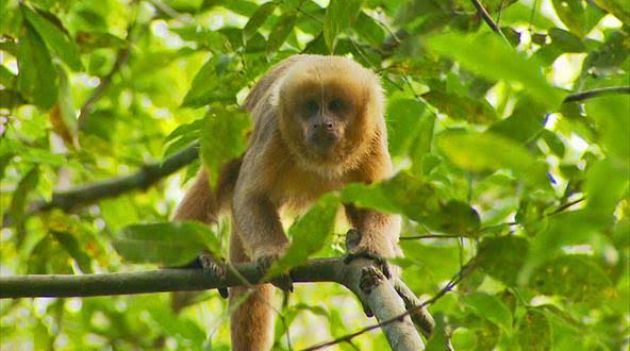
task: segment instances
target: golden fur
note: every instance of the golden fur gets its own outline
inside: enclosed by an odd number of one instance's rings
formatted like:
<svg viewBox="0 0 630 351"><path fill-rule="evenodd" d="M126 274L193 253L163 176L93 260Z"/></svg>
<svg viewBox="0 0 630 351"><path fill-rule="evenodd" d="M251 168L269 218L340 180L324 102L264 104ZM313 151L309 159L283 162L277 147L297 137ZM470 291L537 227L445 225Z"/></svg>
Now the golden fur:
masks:
<svg viewBox="0 0 630 351"><path fill-rule="evenodd" d="M230 260L234 262L257 261L266 258L274 259L282 255L289 244L280 221L281 212L286 208L304 209L324 193L338 189L350 182L372 183L391 176L392 164L387 148L387 139L383 111L384 105L382 89L376 75L348 58L316 55L296 55L284 60L270 69L252 89L244 105L251 114L254 125L247 150L243 157L225 168L215 195L209 188L205 171L201 172L177 211L176 219L197 219L210 222L216 219L218 209L231 202L232 226L233 230L230 243ZM232 349L239 351L262 351L270 349L272 342L272 315L269 305L272 292L269 283L255 287L253 293L232 315ZM347 206L346 210L350 222L362 235L360 241L351 252L369 252L390 257L400 253L397 244L400 224L398 217ZM247 288L231 288L231 301L246 292Z"/></svg>

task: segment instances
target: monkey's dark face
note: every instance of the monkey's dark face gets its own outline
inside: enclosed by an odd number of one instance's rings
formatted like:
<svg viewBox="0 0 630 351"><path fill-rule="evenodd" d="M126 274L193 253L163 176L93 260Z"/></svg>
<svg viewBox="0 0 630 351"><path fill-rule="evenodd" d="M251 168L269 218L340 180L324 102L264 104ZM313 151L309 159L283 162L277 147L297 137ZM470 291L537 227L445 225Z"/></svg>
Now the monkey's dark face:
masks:
<svg viewBox="0 0 630 351"><path fill-rule="evenodd" d="M314 152L323 155L333 152L345 137L346 130L356 117L356 110L355 105L351 98L334 88L325 86L318 89L305 89L305 93L298 97L294 118L300 127L304 144Z"/></svg>
<svg viewBox="0 0 630 351"><path fill-rule="evenodd" d="M276 104L279 114L281 135L289 148L297 158L311 168L332 169L344 169L348 162L353 162L365 152L367 144L375 140L375 131L379 131L383 122L382 115L382 92L377 78L370 72L351 60L337 57L322 57L295 67L288 73L278 90Z"/></svg>

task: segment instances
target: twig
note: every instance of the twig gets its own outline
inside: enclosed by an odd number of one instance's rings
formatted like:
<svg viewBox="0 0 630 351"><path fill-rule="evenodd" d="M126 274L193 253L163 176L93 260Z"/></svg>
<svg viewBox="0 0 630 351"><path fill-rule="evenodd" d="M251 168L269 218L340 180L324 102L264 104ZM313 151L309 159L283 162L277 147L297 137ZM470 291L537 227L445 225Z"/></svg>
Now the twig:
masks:
<svg viewBox="0 0 630 351"><path fill-rule="evenodd" d="M162 162L142 166L138 172L127 176L111 179L81 187L76 188L64 192L54 193L50 202L36 203L32 211L38 212L45 211L55 208L60 208L64 210L68 210L78 205L84 205L105 198L114 197L129 191L139 189L145 190L152 185L163 178L175 172L198 158L198 146L195 145L185 149L168 158Z"/></svg>
<svg viewBox="0 0 630 351"><path fill-rule="evenodd" d="M509 44L509 42L507 38L501 30L497 23L493 20L491 16L481 3L479 0L472 0L473 4L484 21L494 32L498 34Z"/></svg>
<svg viewBox="0 0 630 351"><path fill-rule="evenodd" d="M549 217L558 214L571 207L586 200L587 199L583 197L566 203L558 207L558 208L551 212L545 215L544 217Z"/></svg>
<svg viewBox="0 0 630 351"><path fill-rule="evenodd" d="M87 124L87 118L93 106L102 96L110 84L114 76L129 59L130 48L127 46L120 49L117 53L116 59L112 68L107 75L102 78L99 84L83 104L80 109L78 120L78 125L80 130L83 130Z"/></svg>
<svg viewBox="0 0 630 351"><path fill-rule="evenodd" d="M465 236L459 235L446 235L434 234L430 234L428 235L424 235L406 236L402 236L398 239L402 241L404 240L408 240L427 239L440 239L457 238L461 238Z"/></svg>
<svg viewBox="0 0 630 351"><path fill-rule="evenodd" d="M175 172L198 158L198 145L194 145L179 152L159 163L145 165L136 173L126 176L105 180L104 181L82 186L66 191L53 193L51 201L39 201L31 204L25 216L27 216L57 208L67 211L75 207L95 202L105 198L114 197L132 190L140 189L145 190L163 178ZM12 219L6 214L3 223L3 227L11 225Z"/></svg>
<svg viewBox="0 0 630 351"><path fill-rule="evenodd" d="M610 87L600 88L582 92L567 95L563 102L563 103L576 102L599 97L607 95L618 94L630 94L630 86L617 86L615 87Z"/></svg>

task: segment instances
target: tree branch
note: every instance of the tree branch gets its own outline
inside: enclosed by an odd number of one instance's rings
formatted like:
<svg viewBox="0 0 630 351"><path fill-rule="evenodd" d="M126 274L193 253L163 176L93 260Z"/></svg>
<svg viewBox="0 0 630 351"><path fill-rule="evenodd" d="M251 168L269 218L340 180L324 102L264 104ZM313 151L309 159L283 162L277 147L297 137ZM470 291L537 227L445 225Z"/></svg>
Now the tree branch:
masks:
<svg viewBox="0 0 630 351"><path fill-rule="evenodd" d="M381 321L377 324L372 325L361 329L355 332L340 337L336 339L307 348L301 351L313 351L321 349L327 346L338 344L342 342L348 342L358 336L374 329L381 328L386 325L397 321L398 319L414 313L419 310L423 309L427 306L434 303L453 289L458 284L462 281L465 276L475 268L475 260L473 259L463 266L447 284L431 298L422 303L407 309L405 312L392 318ZM452 351L453 349L449 340L446 346L447 351Z"/></svg>
<svg viewBox="0 0 630 351"><path fill-rule="evenodd" d="M472 0L472 2L481 17L484 21L494 32L498 34L509 44L509 42L502 31L501 30L497 23L494 21L489 13L481 3L479 0Z"/></svg>
<svg viewBox="0 0 630 351"><path fill-rule="evenodd" d="M43 297L78 297L199 290L243 285L243 278L254 284L261 282L262 276L254 263L247 263L232 266L227 271L226 277L222 279L210 272L198 269L168 269L140 272L79 275L36 275L0 277L0 298ZM394 287L369 260L356 260L347 265L342 258L313 260L304 265L293 268L289 274L295 283L318 282L335 282L343 285L356 294L371 310L378 320L393 350L400 351L414 351L423 349L424 345L408 313L405 313L405 305ZM408 289L401 281L397 285Z"/></svg>
<svg viewBox="0 0 630 351"><path fill-rule="evenodd" d="M198 145L195 144L175 154L159 163L149 164L142 166L140 170L135 173L130 175L106 180L83 186L77 187L67 191L53 193L51 201L37 201L30 205L26 215L29 216L41 212L57 208L67 211L75 207L92 203L105 198L114 197L132 190L140 189L145 190L163 178L175 172L186 165L198 158ZM3 223L3 227L8 226L12 224L12 220L7 214L4 218Z"/></svg>
<svg viewBox="0 0 630 351"><path fill-rule="evenodd" d="M120 49L117 53L116 59L110 72L101 79L99 84L92 92L83 104L80 109L78 120L78 125L80 130L84 129L87 123L87 117L89 114L93 105L100 99L110 84L114 76L129 59L130 48L127 46Z"/></svg>
<svg viewBox="0 0 630 351"><path fill-rule="evenodd" d="M618 86L614 87L607 87L595 89L591 90L567 95L563 102L564 103L583 101L588 99L595 98L607 95L620 94L630 94L630 86Z"/></svg>

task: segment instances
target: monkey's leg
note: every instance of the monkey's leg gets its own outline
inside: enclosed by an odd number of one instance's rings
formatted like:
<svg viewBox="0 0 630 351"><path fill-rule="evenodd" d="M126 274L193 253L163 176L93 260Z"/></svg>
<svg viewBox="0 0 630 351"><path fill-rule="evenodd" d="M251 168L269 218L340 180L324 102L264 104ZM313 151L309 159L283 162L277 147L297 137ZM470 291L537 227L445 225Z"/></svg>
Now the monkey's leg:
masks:
<svg viewBox="0 0 630 351"><path fill-rule="evenodd" d="M236 287L230 288L230 306L238 305L231 316L231 329L232 351L265 351L270 350L273 342L273 315L270 306L272 295L272 287L269 283L262 285L258 285L252 288L242 287ZM233 232L230 239L230 262L235 263L246 262L250 261L249 257L245 254L241 240L237 233ZM244 296L248 296L243 300Z"/></svg>

